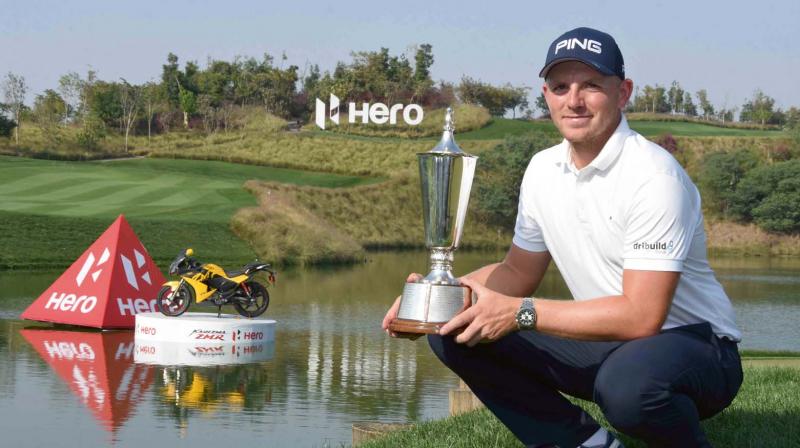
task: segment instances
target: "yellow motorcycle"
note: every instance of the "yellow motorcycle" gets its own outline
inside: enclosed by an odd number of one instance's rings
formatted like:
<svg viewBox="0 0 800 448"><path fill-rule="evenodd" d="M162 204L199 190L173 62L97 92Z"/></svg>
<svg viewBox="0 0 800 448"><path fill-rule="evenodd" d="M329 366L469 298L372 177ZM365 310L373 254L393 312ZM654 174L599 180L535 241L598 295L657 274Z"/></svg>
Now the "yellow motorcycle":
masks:
<svg viewBox="0 0 800 448"><path fill-rule="evenodd" d="M179 254L169 267L169 274L180 276L180 280L166 282L158 293L157 304L159 310L166 316L179 316L187 310L192 302L209 304L217 307L219 316L223 305L232 304L238 313L246 317L256 317L264 313L269 305L270 298L266 287L254 279L255 275L262 272L268 274L268 283L275 285L275 273L267 263L256 262L245 265L241 270L227 272L220 266L209 263L200 263L193 258L193 250L189 248Z"/></svg>

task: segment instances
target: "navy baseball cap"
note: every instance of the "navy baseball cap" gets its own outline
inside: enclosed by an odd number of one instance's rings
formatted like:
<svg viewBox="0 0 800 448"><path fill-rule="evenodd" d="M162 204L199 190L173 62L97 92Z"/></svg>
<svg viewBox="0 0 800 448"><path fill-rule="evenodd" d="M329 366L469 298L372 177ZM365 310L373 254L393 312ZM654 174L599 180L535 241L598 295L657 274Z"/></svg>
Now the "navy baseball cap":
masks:
<svg viewBox="0 0 800 448"><path fill-rule="evenodd" d="M545 78L551 68L561 62L570 61L580 61L607 75L615 75L625 80L624 63L622 54L613 37L606 33L591 28L581 27L564 33L551 43L549 47L545 64L538 76Z"/></svg>

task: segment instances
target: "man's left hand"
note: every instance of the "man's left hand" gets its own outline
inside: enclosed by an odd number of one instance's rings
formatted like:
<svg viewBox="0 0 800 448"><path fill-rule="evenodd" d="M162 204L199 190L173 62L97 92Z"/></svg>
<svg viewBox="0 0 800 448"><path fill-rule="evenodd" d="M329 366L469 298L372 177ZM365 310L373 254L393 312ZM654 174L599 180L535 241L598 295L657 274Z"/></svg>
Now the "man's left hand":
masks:
<svg viewBox="0 0 800 448"><path fill-rule="evenodd" d="M471 347L482 341L488 342L497 340L517 329L516 314L521 304L522 298L510 297L491 290L482 285L476 281L466 277L459 278L462 285L470 287L477 298L476 303L457 315L441 328L437 334L442 335L447 335L456 330L463 328L462 332L455 337L455 342L464 343Z"/></svg>

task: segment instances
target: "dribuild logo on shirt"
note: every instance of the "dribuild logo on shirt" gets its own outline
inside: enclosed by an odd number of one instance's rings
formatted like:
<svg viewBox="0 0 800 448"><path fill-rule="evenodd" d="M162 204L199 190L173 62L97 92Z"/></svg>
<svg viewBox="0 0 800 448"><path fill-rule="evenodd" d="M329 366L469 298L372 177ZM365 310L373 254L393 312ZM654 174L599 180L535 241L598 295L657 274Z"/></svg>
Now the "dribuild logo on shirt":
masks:
<svg viewBox="0 0 800 448"><path fill-rule="evenodd" d="M674 243L671 239L669 242L637 242L633 244L633 250L640 250L651 251L670 254L674 249Z"/></svg>

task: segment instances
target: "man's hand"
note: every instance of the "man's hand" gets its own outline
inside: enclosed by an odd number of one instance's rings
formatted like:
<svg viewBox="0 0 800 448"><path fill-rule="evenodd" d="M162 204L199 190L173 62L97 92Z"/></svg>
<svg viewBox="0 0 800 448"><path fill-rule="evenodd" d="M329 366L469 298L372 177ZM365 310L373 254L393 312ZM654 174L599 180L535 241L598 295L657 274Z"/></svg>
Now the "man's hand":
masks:
<svg viewBox="0 0 800 448"><path fill-rule="evenodd" d="M500 294L485 287L475 280L465 277L459 279L462 285L470 287L477 298L477 302L457 315L439 330L439 335L446 335L464 327L462 332L455 337L455 342L464 343L471 347L482 341L494 341L517 329L516 320L516 314L521 304L521 299Z"/></svg>
<svg viewBox="0 0 800 448"><path fill-rule="evenodd" d="M399 335L389 329L389 326L393 320L397 318L398 313L402 296L398 296L392 305L387 312L382 322L382 329L388 334L392 337L397 337L401 335ZM406 282L414 282L422 278L422 275L417 273L411 273L407 278ZM419 336L415 337L411 337L410 339L417 339Z"/></svg>

